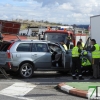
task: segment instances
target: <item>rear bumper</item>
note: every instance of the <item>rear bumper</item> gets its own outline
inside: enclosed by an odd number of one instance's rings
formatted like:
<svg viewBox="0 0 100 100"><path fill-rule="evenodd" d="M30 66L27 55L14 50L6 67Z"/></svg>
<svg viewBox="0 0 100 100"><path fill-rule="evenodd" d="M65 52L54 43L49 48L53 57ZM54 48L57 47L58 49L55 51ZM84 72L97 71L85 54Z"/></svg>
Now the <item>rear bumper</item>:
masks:
<svg viewBox="0 0 100 100"><path fill-rule="evenodd" d="M0 64L0 67L4 68L6 71L18 71L19 67L18 69L18 66L14 66L10 63L6 63L5 65Z"/></svg>

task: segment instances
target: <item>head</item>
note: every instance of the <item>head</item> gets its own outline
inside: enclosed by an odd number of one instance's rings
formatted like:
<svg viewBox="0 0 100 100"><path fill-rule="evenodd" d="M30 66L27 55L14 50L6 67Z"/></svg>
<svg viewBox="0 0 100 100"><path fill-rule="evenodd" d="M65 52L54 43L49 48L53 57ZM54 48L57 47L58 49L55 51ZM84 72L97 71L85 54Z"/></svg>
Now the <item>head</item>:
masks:
<svg viewBox="0 0 100 100"><path fill-rule="evenodd" d="M82 42L82 39L81 39L78 41Z"/></svg>
<svg viewBox="0 0 100 100"><path fill-rule="evenodd" d="M80 47L78 48L82 47L82 45L80 41L77 42L77 47Z"/></svg>
<svg viewBox="0 0 100 100"><path fill-rule="evenodd" d="M68 36L68 40L70 40L70 36Z"/></svg>
<svg viewBox="0 0 100 100"><path fill-rule="evenodd" d="M96 44L96 40L95 39L91 39L91 45L95 45Z"/></svg>

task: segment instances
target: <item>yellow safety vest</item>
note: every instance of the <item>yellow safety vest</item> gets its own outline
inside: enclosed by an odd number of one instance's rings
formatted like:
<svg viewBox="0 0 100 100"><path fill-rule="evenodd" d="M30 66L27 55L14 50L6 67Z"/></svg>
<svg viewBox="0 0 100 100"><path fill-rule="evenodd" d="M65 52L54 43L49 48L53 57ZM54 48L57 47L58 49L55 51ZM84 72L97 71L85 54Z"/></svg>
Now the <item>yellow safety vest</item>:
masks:
<svg viewBox="0 0 100 100"><path fill-rule="evenodd" d="M95 46L95 51L92 52L92 58L100 58L100 49L98 44L93 45Z"/></svg>
<svg viewBox="0 0 100 100"><path fill-rule="evenodd" d="M76 45L72 50L72 57L79 57L80 52L79 54L78 50L78 47Z"/></svg>
<svg viewBox="0 0 100 100"><path fill-rule="evenodd" d="M66 45L64 43L63 45L64 49L67 50L68 50Z"/></svg>
<svg viewBox="0 0 100 100"><path fill-rule="evenodd" d="M84 43L82 41L82 47L84 47Z"/></svg>
<svg viewBox="0 0 100 100"><path fill-rule="evenodd" d="M91 64L89 60L85 57L83 57L82 60L82 66L86 67L84 66L90 66Z"/></svg>
<svg viewBox="0 0 100 100"><path fill-rule="evenodd" d="M82 47L79 49L83 50L84 46L84 43L82 41L81 45L82 43Z"/></svg>

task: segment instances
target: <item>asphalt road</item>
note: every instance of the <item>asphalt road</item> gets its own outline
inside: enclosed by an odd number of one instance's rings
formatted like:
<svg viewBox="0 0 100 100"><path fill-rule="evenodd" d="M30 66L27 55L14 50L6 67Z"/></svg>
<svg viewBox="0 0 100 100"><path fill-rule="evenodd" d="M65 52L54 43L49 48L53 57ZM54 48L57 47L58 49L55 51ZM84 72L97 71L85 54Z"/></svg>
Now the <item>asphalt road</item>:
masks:
<svg viewBox="0 0 100 100"><path fill-rule="evenodd" d="M65 93L61 91L56 87L58 83L65 82L76 82L72 80L71 76L67 74L68 75L64 75L56 72L43 72L37 71L32 78L28 79L23 79L18 76L19 77L9 76L13 78L11 79L5 79L1 74L0 76L1 80L0 78L0 100L74 100L72 99L77 100L87 100L84 98L82 98L70 95ZM89 76L85 76L85 80L81 81L79 80L75 80L78 82L83 82L83 81L88 82L92 81L95 82L95 79L94 81L89 79L90 78ZM100 80L97 80L97 82L100 82Z"/></svg>

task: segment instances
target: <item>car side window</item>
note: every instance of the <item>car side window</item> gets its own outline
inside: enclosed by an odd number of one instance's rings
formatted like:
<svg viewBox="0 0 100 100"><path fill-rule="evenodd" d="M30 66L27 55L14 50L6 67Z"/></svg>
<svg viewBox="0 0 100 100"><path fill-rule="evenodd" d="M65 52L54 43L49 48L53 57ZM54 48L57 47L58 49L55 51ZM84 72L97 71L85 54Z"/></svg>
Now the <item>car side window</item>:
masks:
<svg viewBox="0 0 100 100"><path fill-rule="evenodd" d="M36 48L36 51L39 52L48 52L47 44L43 43L37 43L35 44Z"/></svg>
<svg viewBox="0 0 100 100"><path fill-rule="evenodd" d="M37 52L35 44L32 44L32 52Z"/></svg>
<svg viewBox="0 0 100 100"><path fill-rule="evenodd" d="M20 43L18 46L16 51L21 52L31 52L31 44L29 43Z"/></svg>
<svg viewBox="0 0 100 100"><path fill-rule="evenodd" d="M51 51L61 52L62 50L58 45L52 44L48 44L49 47Z"/></svg>

